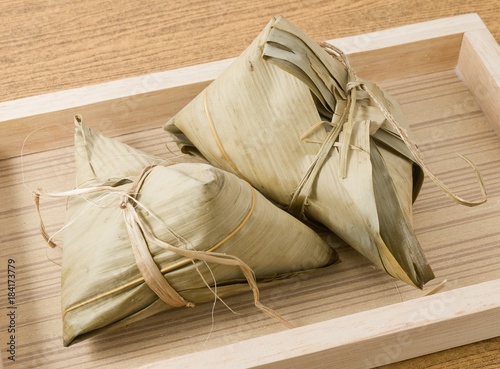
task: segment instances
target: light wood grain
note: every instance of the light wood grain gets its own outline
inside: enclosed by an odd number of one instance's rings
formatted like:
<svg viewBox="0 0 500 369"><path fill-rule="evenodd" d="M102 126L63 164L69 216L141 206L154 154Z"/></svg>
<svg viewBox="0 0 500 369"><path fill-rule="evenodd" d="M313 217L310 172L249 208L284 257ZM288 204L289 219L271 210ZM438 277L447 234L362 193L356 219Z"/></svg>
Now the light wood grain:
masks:
<svg viewBox="0 0 500 369"><path fill-rule="evenodd" d="M486 27L477 14L467 14L426 22L425 29L417 24L408 25L355 36L345 37L326 41L333 42L347 54L359 73L380 80L390 78L395 79L426 71L431 72L451 68L456 65L458 52L460 49L464 32L481 31ZM235 58L197 64L196 66L184 67L82 87L11 100L0 105L0 120L6 121L88 105L111 100L122 99L142 94L160 91L186 85L204 83L217 77ZM392 65L394 59L402 59L406 68L392 68L392 74L388 73L388 66ZM407 67L411 63L412 68Z"/></svg>
<svg viewBox="0 0 500 369"><path fill-rule="evenodd" d="M391 26L473 10L478 11L498 40L498 13L495 2L459 4L461 9L428 2L429 12L424 14L414 10L427 5L396 2L377 2L349 7L342 3L324 2L308 9L295 2L246 6L234 2L208 5L184 2L170 12L173 18L162 21L165 13L157 10L169 4L129 4L85 2L76 4L59 2L55 8L26 3L20 8L17 1L3 3L3 13L10 19L8 37L0 39L4 66L1 100L6 100L170 69L237 55L268 19L267 13L282 5L290 14L279 10L318 40L381 29ZM24 333L20 355L29 358L29 366L57 367L59 359L67 358L72 365L85 367L91 359L95 365L110 365L120 358L132 367L141 364L140 355L155 357L154 351L164 347L165 336L152 334L151 329L164 329L173 346L184 347L189 341L183 329L200 329L199 315L209 316L210 308L193 315L181 313L170 318L161 316L144 325L135 325L125 334L109 335L66 352L59 347L58 313L53 313L54 306L58 306L58 267L50 262L37 234L28 192L20 184L19 157L2 161L2 197L6 199L2 206L2 264L7 254L26 264L21 287L20 302L31 312L23 323ZM385 84L404 104L431 157L444 154L448 159L434 164L452 181L463 171L449 169L453 143L463 145L477 158L498 158L497 144L483 116L452 71L445 71L428 79L404 79ZM487 279L497 277L498 256L494 251L499 239L494 222L495 207L490 207L482 213L471 212L448 220L450 203L430 188L415 209L420 236L428 246L453 221L457 221L453 239L439 241L432 249L432 260L443 274L450 274L466 285L478 282L476 276L466 275L475 269ZM403 288L399 298L389 281L381 282L381 276L371 280L374 284L365 285L346 271L356 262L356 256L350 256L345 249L344 255L349 262L340 267L336 285L350 281L352 290L336 299L323 301L323 305L313 307L313 320L331 317L328 306L337 306L336 314L347 314L350 308L363 304L374 307L374 302L357 294L387 294L381 305L415 296ZM38 185L51 186L55 181L62 187L71 184L71 149L62 149L39 156L28 156L28 172ZM473 367L482 351L487 352L485 364L492 363L499 351L498 340L470 346L470 351L459 349L443 354L392 366L401 367L450 367L446 362L450 357L453 365ZM251 317L242 325L234 324L232 314L222 313L223 326L210 339L230 343L229 332L237 333L239 339L249 338L251 329L262 328L264 322L239 298L230 301L240 305ZM159 130L123 136L124 141L162 154L163 144ZM456 133L456 119L464 123L483 128L474 134L470 142L458 136L449 142L443 134L446 126ZM498 201L498 161L478 160L488 175L494 202ZM442 115L426 115L419 106L419 99L435 96L445 96L435 103ZM475 228L490 230L483 242L485 254L477 254ZM57 203L50 203L48 210L54 231L60 224ZM429 96L425 87L435 78L447 80ZM446 96L455 96L468 102L458 110ZM215 342L203 343L206 334L200 333L194 344L206 349ZM221 37L223 30L239 28L231 41ZM92 120L97 128L111 124L98 114ZM316 297L322 297L322 282L310 282ZM460 245L451 261L446 249L456 243ZM137 344L136 337L151 338L152 345ZM297 307L297 296L289 296L284 302ZM117 356L118 346L131 350L124 357ZM463 274L457 275L454 269L458 265L468 265ZM309 315L300 317L300 310L290 313L308 323ZM34 342L43 342L43 346L30 351ZM114 134L118 134L119 123L111 123ZM185 325L175 325L178 319L192 322ZM236 16L238 7L243 7L241 19ZM262 333L268 333L278 328L269 326ZM335 12L343 15L333 24ZM30 17L36 17L38 21L29 26ZM470 186L473 182L463 182L457 187ZM428 130L434 127L432 137L428 137ZM45 175L49 167L53 176ZM351 306L341 302L356 302ZM492 262L485 266L484 259ZM466 234L465 240L458 234Z"/></svg>
<svg viewBox="0 0 500 369"><path fill-rule="evenodd" d="M323 1L307 1L287 0L246 2L222 0L202 2L192 0L139 2L135 1L85 0L77 3L67 0L33 1L8 0L0 4L0 13L4 19L0 50L4 67L0 89L0 100L4 101L129 77L157 72L238 56L273 15L282 14L317 41L361 34L428 20L475 12L479 14L496 39L500 41L500 24L497 0L448 2L395 0L379 0L353 3L347 0Z"/></svg>
<svg viewBox="0 0 500 369"><path fill-rule="evenodd" d="M493 40L491 35L486 30L476 30L465 33L457 66L457 70L473 93L475 97L482 109L487 115L494 128L500 133L500 109L497 108L500 103L500 66L494 61L500 59L500 46Z"/></svg>
<svg viewBox="0 0 500 369"><path fill-rule="evenodd" d="M96 124L96 128L109 135L117 135L160 126L170 117L174 115L227 67L233 59L218 61L99 84L8 101L0 104L0 136L9 136L10 140L5 142L0 153L0 159L19 155L23 140L36 128L45 127L43 132L45 138L32 142L25 153L72 144L67 136L58 134L59 130L54 124L71 127L75 110ZM416 25L409 25L360 36L353 36L330 41L352 52L350 61L358 74L369 80L378 81L401 79L417 74L425 74L454 68L458 63L465 32L482 31L485 25L477 15L470 14L427 22L424 30ZM461 60L475 60L475 54L462 58ZM470 61L468 71L477 70ZM488 68L482 75L493 76ZM488 111L495 111L493 100ZM482 77L477 74L475 81ZM473 49L468 54L474 54ZM494 88L491 82L489 88Z"/></svg>
<svg viewBox="0 0 500 369"><path fill-rule="evenodd" d="M437 295L424 297L385 308L380 308L298 328L286 333L280 332L218 348L142 366L141 369L178 367L219 368L265 368L300 369L311 365L315 368L329 368L336 367L357 369L376 367L392 361L394 357L406 358L416 356L432 347L436 349L444 349L467 343L473 342L475 337L488 333L494 338L499 331L489 323L500 319L500 279L482 284L453 290Z"/></svg>

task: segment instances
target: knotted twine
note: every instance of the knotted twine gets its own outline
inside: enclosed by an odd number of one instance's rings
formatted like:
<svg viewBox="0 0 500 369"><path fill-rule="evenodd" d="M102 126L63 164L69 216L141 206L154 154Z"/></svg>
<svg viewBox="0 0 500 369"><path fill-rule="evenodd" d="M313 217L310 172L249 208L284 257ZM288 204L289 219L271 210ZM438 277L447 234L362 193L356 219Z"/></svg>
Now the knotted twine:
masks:
<svg viewBox="0 0 500 369"><path fill-rule="evenodd" d="M292 199L288 206L288 210L296 216L304 218L304 209L313 184L337 139L342 131L343 138L340 147L339 174L342 179L347 176L347 160L354 123L355 108L358 97L358 91L364 91L399 135L413 156L415 161L436 185L444 191L446 195L461 205L470 206L477 206L487 201L487 195L481 175L476 166L467 158L459 154L474 170L480 187L482 198L477 201L468 201L456 195L438 178L427 167L416 144L409 136L405 128L400 125L383 102L384 98L381 90L374 84L360 80L351 66L347 57L342 51L329 43L323 41L321 45L329 55L343 64L347 72L348 82L346 86L347 98L346 106L338 122L329 133L292 195Z"/></svg>
<svg viewBox="0 0 500 369"><path fill-rule="evenodd" d="M236 256L214 252L218 248L235 235L245 224L250 217L255 206L255 191L251 186L252 202L250 209L240 224L228 235L214 246L206 251L191 250L178 248L158 238L154 234L141 218L137 211L137 207L141 207L147 210L137 199L141 187L154 166L147 166L141 173L130 188L126 190L111 186L103 185L95 187L82 188L61 192L48 192L42 189L33 190L34 200L40 222L40 231L47 244L53 248L57 246L47 232L43 220L40 209L40 196L45 196L66 198L96 193L109 194L117 194L120 201L117 206L121 209L137 266L142 276L141 279L128 283L121 288L117 288L70 307L63 313L65 314L82 306L108 296L134 284L144 281L159 298L169 306L178 307L195 307L194 303L186 300L171 286L163 275L165 271L159 269L150 252L148 245L148 241L187 259L177 263L174 267L176 268L188 263L198 261L236 267L239 267L247 281L253 293L255 307L291 329L292 325L277 313L260 302L260 296L254 272L249 266Z"/></svg>
<svg viewBox="0 0 500 369"><path fill-rule="evenodd" d="M354 70L351 66L347 57L341 50L326 42L320 44L330 56L343 64L347 73L346 96L345 106L339 119L334 114L331 122L320 122L310 128L300 136L301 141L312 132L320 127L325 123L329 124L333 127L328 133L320 148L292 194L287 209L290 213L299 218L305 218L305 207L314 182L333 147L340 146L339 165L339 176L345 179L347 175L348 156L353 129L356 104L359 98L358 93L363 90L398 134L412 155L415 161L429 177L446 195L459 204L472 207L485 203L488 199L481 174L473 162L461 154L458 155L474 169L479 185L482 197L479 201L472 201L466 200L456 195L438 178L432 173L423 160L422 155L416 144L409 136L405 128L401 126L386 106L383 93L375 84L359 79ZM248 181L228 154L218 134L207 104L207 89L204 90L203 98L204 112L214 138L221 154L238 176L244 180ZM373 135L380 126L371 129ZM340 135L342 135L342 142L336 142Z"/></svg>

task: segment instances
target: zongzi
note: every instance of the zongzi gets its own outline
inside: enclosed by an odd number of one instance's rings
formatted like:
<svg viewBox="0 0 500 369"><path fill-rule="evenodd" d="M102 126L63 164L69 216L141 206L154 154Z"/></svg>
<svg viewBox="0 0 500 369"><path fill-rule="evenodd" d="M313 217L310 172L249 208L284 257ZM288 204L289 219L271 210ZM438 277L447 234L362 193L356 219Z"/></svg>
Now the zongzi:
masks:
<svg viewBox="0 0 500 369"><path fill-rule="evenodd" d="M182 141L184 151L190 149L185 139L212 164L244 178L265 195L288 209L293 214L325 225L371 261L394 277L420 288L434 276L412 228L412 203L418 194L423 178L422 168L398 130L391 123L395 118L406 135L409 130L399 107L393 98L375 85L356 76L343 54L331 46L321 47L282 17L275 17L247 49L214 81L166 124L164 128Z"/></svg>
<svg viewBox="0 0 500 369"><path fill-rule="evenodd" d="M63 338L66 346L81 335L118 324L130 323L170 307L192 306L249 289L247 281L253 290L255 304L273 317L280 317L259 302L256 281L274 278L292 273L327 266L335 260L335 252L311 229L271 203L244 181L234 175L204 163L173 163L144 153L87 128L77 118L75 144L78 185L74 190L51 196L70 196L64 229L62 277ZM40 190L37 197L47 194Z"/></svg>

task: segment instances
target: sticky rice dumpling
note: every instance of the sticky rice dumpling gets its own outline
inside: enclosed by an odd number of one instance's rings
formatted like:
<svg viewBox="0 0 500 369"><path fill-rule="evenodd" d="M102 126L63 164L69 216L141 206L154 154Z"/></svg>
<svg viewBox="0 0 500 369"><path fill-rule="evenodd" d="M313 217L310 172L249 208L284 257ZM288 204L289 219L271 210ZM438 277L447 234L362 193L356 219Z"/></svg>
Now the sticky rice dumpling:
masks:
<svg viewBox="0 0 500 369"><path fill-rule="evenodd" d="M356 76L341 52L330 46L321 47L282 17L275 17L248 48L216 79L163 127L181 142L185 151L191 145L212 164L245 179L261 192L286 208L295 216L323 224L375 264L394 277L420 288L434 276L412 228L412 204L418 193L423 179L423 172L400 134L387 119L388 114L396 120L405 134L410 134L402 113L394 99L375 85Z"/></svg>
<svg viewBox="0 0 500 369"><path fill-rule="evenodd" d="M159 311L174 307L191 307L198 303L214 300L215 294L220 297L253 289L256 306L273 316L271 311L259 303L255 281L271 279L291 273L327 266L335 260L335 252L311 229L267 200L247 183L236 176L205 163L173 163L144 153L89 129L77 121L75 144L78 185L76 189L59 196L71 196L67 210L64 231L62 274L63 337L65 345L84 334L115 325L139 320Z"/></svg>

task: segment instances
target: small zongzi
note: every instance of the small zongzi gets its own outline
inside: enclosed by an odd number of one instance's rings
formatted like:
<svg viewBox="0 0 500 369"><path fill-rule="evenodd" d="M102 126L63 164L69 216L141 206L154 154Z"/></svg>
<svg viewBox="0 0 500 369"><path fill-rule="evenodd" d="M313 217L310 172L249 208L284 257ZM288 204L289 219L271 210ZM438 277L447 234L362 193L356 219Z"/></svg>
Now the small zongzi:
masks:
<svg viewBox="0 0 500 369"><path fill-rule="evenodd" d="M335 252L311 229L273 204L244 181L234 175L204 163L172 163L141 152L87 128L77 118L75 144L78 185L75 190L51 196L70 196L64 229L62 279L63 336L65 346L82 335L118 324L130 323L171 307L188 306L248 290L248 282L253 290L256 306L273 317L282 318L259 302L256 282L328 265L335 261ZM39 191L37 199L46 193Z"/></svg>

